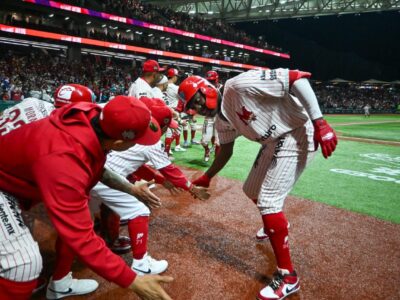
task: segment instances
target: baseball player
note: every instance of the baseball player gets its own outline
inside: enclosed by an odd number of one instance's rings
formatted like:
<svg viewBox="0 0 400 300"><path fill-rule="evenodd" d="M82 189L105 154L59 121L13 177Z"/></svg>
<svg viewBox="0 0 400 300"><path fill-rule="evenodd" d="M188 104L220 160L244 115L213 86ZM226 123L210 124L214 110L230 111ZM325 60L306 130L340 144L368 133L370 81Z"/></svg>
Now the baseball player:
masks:
<svg viewBox="0 0 400 300"><path fill-rule="evenodd" d="M216 154L219 150L219 142L218 137L215 126L215 117L205 117L204 120L202 132L202 136L201 143L205 150L204 155L204 162L208 162L210 158L210 153L213 148ZM206 74L206 78L210 83L214 85L221 94L223 86L219 81L219 74L215 71L210 70ZM212 148L210 150L209 145L211 141Z"/></svg>
<svg viewBox="0 0 400 300"><path fill-rule="evenodd" d="M366 104L363 108L364 112L364 116L366 117L370 117L370 112L371 106L368 104Z"/></svg>
<svg viewBox="0 0 400 300"><path fill-rule="evenodd" d="M179 103L178 92L179 87L175 84L179 81L179 71L174 68L170 68L167 70L168 84L167 91L166 89L165 94L167 99L166 104L175 111L177 111L177 107ZM182 126L180 126L175 130L168 129L166 133L165 140L165 151L168 155L171 160L174 159L172 155L171 146L173 141L175 141L175 146L174 150L177 152L183 152L187 150L180 146L180 139ZM186 121L184 121L180 118L180 114L178 111L178 123L181 125L186 126Z"/></svg>
<svg viewBox="0 0 400 300"><path fill-rule="evenodd" d="M137 143L152 144L159 140L160 130L155 120L151 119L150 111L139 101L129 97L118 96L103 108L91 103L78 103L65 106L56 110L47 118L31 123L0 137L0 212L1 216L0 231L0 293L5 300L16 299L28 299L36 285L37 280L42 268L42 261L38 246L21 218L21 210L43 202L56 231L68 250L78 255L80 260L106 279L133 290L141 297L152 299L170 299L158 283L171 281L172 278L150 276L146 278L136 278L136 274L118 256L113 254L105 245L103 240L94 233L88 203L88 192L97 182L102 175L107 152L111 150L123 151ZM51 286L50 300L71 295L76 286L93 289L93 284L97 285L96 281L76 281L70 274ZM159 206L157 196L152 203Z"/></svg>
<svg viewBox="0 0 400 300"><path fill-rule="evenodd" d="M160 80L163 76L161 72L165 72L165 69L160 67L157 61L153 60L148 60L143 63L142 76L136 79L136 81L132 83L128 91L128 96L133 96L139 99L139 98L144 96L147 97L152 98L154 97L153 92L153 88Z"/></svg>
<svg viewBox="0 0 400 300"><path fill-rule="evenodd" d="M282 299L299 290L300 286L298 277L291 262L288 239L288 222L283 211L284 200L307 165L314 157L316 146L320 145L325 158L329 157L336 148L337 140L335 133L323 118L315 95L307 79L312 74L284 69L252 70L241 74L227 81L224 88L223 98L219 108L219 99L217 90L206 80L197 76L190 77L181 83L178 93L186 105L185 109L193 109L202 115L212 117L218 113L216 124L221 145L221 149L210 168L199 178L192 182L197 185L208 186L211 180L226 164L232 155L235 139L241 135L262 145L243 188L246 195L256 203L261 213L265 231L268 235L277 261L277 269L271 282L259 292L258 299L263 300Z"/></svg>
<svg viewBox="0 0 400 300"><path fill-rule="evenodd" d="M91 198L99 200L113 211L119 215L122 220L127 220L133 258L132 268L138 275L157 274L164 272L168 266L167 260L154 260L147 252L147 245L150 210L147 206L132 196L109 188L102 183L98 183L91 191ZM194 197L202 199L207 199L209 195L204 188L194 186L177 167L173 165L164 151L161 146L161 140L157 143L149 146L141 145L137 145L123 152L112 152L108 154L106 164L107 168L117 173L123 177L127 177L149 162L166 177L173 187L181 188L190 192ZM152 115L160 125L163 134L169 126L177 126L176 122L172 120L172 110L166 106L162 99L150 99L143 96L139 101L143 101L152 113ZM165 184L165 179L158 183ZM115 230L115 225L110 226ZM144 179L151 180L149 177Z"/></svg>

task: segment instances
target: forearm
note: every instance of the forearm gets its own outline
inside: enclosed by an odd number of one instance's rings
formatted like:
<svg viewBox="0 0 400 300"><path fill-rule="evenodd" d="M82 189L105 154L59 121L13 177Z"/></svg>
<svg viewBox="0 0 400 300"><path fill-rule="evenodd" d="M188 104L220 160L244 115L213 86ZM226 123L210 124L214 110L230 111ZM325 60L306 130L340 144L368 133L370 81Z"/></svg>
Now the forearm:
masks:
<svg viewBox="0 0 400 300"><path fill-rule="evenodd" d="M102 177L99 181L111 188L125 193L132 194L134 185L129 182L124 178L120 175L106 168L104 168L103 172Z"/></svg>
<svg viewBox="0 0 400 300"><path fill-rule="evenodd" d="M159 169L159 172L164 176L166 180L170 181L173 185L179 188L181 188L185 190L189 190L192 185L192 184L186 177L179 168L172 164L169 165L161 169Z"/></svg>
<svg viewBox="0 0 400 300"><path fill-rule="evenodd" d="M233 150L234 142L227 144L222 144L219 152L209 169L205 172L209 178L211 178L215 176L220 170L224 168L224 167L230 159L233 153Z"/></svg>
<svg viewBox="0 0 400 300"><path fill-rule="evenodd" d="M319 106L317 98L308 80L304 78L302 78L295 81L292 86L291 91L299 100L306 110L311 119L314 120L322 118L322 114Z"/></svg>

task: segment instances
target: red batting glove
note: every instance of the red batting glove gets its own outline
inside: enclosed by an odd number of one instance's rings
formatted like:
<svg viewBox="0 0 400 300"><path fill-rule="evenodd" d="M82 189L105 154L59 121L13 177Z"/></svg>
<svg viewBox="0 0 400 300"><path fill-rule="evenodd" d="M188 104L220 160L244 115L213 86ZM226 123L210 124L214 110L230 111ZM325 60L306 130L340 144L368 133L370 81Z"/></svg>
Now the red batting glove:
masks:
<svg viewBox="0 0 400 300"><path fill-rule="evenodd" d="M193 185L199 186L206 187L208 188L210 184L211 178L205 173L200 177L198 178L193 181L192 182Z"/></svg>
<svg viewBox="0 0 400 300"><path fill-rule="evenodd" d="M337 139L336 135L334 131L328 123L323 119L318 119L313 121L314 129L314 138L316 145L316 150L318 147L318 145L320 145L324 157L327 158L335 151L337 143Z"/></svg>

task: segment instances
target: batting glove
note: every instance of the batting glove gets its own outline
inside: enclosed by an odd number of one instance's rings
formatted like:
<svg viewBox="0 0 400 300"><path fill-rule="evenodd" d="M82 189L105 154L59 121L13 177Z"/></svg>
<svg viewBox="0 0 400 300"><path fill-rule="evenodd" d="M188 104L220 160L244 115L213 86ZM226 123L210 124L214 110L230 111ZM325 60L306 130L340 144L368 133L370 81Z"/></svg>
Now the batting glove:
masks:
<svg viewBox="0 0 400 300"><path fill-rule="evenodd" d="M209 187L210 183L211 180L205 172L201 177L198 178L193 181L192 182L193 185L205 187Z"/></svg>
<svg viewBox="0 0 400 300"><path fill-rule="evenodd" d="M316 150L318 147L318 145L320 145L324 157L327 158L335 151L337 143L337 139L336 135L334 131L328 123L323 119L318 119L313 121L314 129L314 138L316 145Z"/></svg>

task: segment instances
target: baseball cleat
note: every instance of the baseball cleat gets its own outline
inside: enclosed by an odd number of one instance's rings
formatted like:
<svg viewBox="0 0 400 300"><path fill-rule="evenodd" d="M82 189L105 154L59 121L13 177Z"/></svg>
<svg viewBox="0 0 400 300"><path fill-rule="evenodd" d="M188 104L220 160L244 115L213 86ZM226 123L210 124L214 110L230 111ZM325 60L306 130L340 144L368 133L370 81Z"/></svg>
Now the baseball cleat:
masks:
<svg viewBox="0 0 400 300"><path fill-rule="evenodd" d="M269 239L268 235L264 232L264 228L262 228L264 227L260 228L258 232L256 233L256 237L257 241L260 241L261 242Z"/></svg>
<svg viewBox="0 0 400 300"><path fill-rule="evenodd" d="M188 141L184 141L183 146L184 148L188 148L189 146L189 145Z"/></svg>
<svg viewBox="0 0 400 300"><path fill-rule="evenodd" d="M177 145L174 149L175 152L186 152L187 150L183 148L180 148L182 147L178 145L178 147Z"/></svg>
<svg viewBox="0 0 400 300"><path fill-rule="evenodd" d="M113 245L110 247L111 251L112 251L117 254L125 254L131 251L131 241L129 237L125 236L119 236L115 241Z"/></svg>
<svg viewBox="0 0 400 300"><path fill-rule="evenodd" d="M90 293L94 291L99 287L97 281L89 279L74 279L72 276L72 272L69 272L63 279L53 281L51 278L47 288L46 295L46 299L59 299L75 295L82 295Z"/></svg>
<svg viewBox="0 0 400 300"><path fill-rule="evenodd" d="M134 259L131 266L132 270L136 272L139 275L148 275L153 274L151 275L163 273L168 267L168 262L165 260L156 260L146 253L144 257L140 260Z"/></svg>
<svg viewBox="0 0 400 300"><path fill-rule="evenodd" d="M205 155L204 157L204 161L207 162L209 161L210 157L209 155Z"/></svg>
<svg viewBox="0 0 400 300"><path fill-rule="evenodd" d="M200 145L200 142L196 140L191 140L191 144L194 145Z"/></svg>
<svg viewBox="0 0 400 300"><path fill-rule="evenodd" d="M271 282L264 288L260 291L257 297L258 300L279 300L283 299L292 294L296 292L300 289L299 279L295 271L292 273L282 274L278 271L275 272Z"/></svg>

